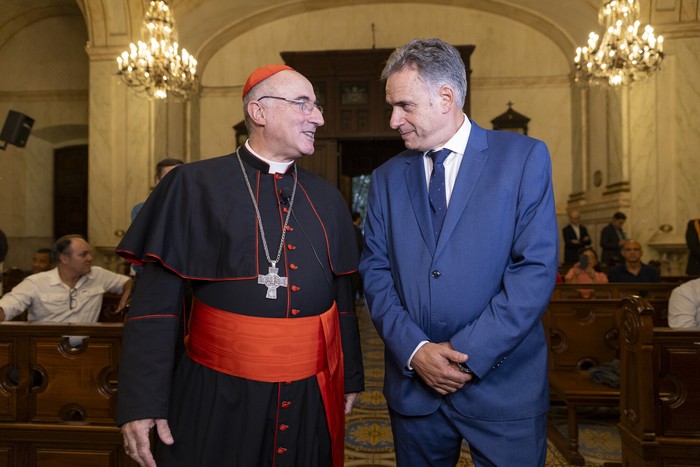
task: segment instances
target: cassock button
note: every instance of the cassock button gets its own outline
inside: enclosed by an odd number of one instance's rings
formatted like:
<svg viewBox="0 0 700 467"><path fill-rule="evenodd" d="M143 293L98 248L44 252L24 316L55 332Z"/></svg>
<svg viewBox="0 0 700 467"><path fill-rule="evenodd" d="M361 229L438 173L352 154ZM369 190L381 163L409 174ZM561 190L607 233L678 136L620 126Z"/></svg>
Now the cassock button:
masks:
<svg viewBox="0 0 700 467"><path fill-rule="evenodd" d="M283 210L284 213L287 213L288 212L288 208L286 207L284 207Z"/></svg>
<svg viewBox="0 0 700 467"><path fill-rule="evenodd" d="M299 309L292 309L291 311L292 315L296 316L297 315L301 312L300 311Z"/></svg>
<svg viewBox="0 0 700 467"><path fill-rule="evenodd" d="M301 288L295 285L292 285L291 290L294 292L301 290L299 289Z"/></svg>
<svg viewBox="0 0 700 467"><path fill-rule="evenodd" d="M288 250L295 250L296 248L297 247L292 244L288 244L287 247Z"/></svg>
<svg viewBox="0 0 700 467"><path fill-rule="evenodd" d="M286 453L287 449L283 447L279 447L277 450L277 453L281 455L282 454Z"/></svg>
<svg viewBox="0 0 700 467"><path fill-rule="evenodd" d="M291 402L289 401L284 401L281 403L281 407L284 409L286 409L291 406Z"/></svg>
<svg viewBox="0 0 700 467"><path fill-rule="evenodd" d="M289 267L293 270L297 270L298 268L297 264L291 263Z"/></svg>
<svg viewBox="0 0 700 467"><path fill-rule="evenodd" d="M279 428L280 431L286 431L289 427L288 425L282 424L281 424Z"/></svg>
<svg viewBox="0 0 700 467"><path fill-rule="evenodd" d="M288 224L285 228L286 231L291 231L294 229L290 226Z"/></svg>
<svg viewBox="0 0 700 467"><path fill-rule="evenodd" d="M438 270L433 270L431 274L433 278L439 278L441 276L441 272Z"/></svg>
<svg viewBox="0 0 700 467"><path fill-rule="evenodd" d="M276 180L281 180L283 178L282 174L278 173L274 173L276 174L274 175ZM280 191L281 193L281 190Z"/></svg>

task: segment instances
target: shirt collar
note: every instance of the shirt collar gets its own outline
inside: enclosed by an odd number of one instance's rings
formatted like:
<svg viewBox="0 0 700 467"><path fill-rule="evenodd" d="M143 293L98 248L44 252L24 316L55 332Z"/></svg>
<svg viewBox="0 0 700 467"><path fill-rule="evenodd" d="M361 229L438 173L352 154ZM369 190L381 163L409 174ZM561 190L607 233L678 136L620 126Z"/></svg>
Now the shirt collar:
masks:
<svg viewBox="0 0 700 467"><path fill-rule="evenodd" d="M470 134L471 128L471 124L469 119L464 113L464 121L456 133L449 139L445 145L440 148L435 148L434 150L442 149L444 148L448 149L453 153L459 154L463 156L465 151ZM427 155L428 150L424 155Z"/></svg>
<svg viewBox="0 0 700 467"><path fill-rule="evenodd" d="M44 273L50 275L50 285L53 286L62 285L67 288L70 288L66 284L62 282L58 271L58 267L54 267L54 268ZM96 266L91 266L90 272L81 276L76 283L75 289L83 284L88 278L93 278L94 274L94 267Z"/></svg>
<svg viewBox="0 0 700 467"><path fill-rule="evenodd" d="M57 266L56 268L55 266L54 268L50 270L44 273L50 276L50 286L54 286L62 284L62 282L59 275Z"/></svg>

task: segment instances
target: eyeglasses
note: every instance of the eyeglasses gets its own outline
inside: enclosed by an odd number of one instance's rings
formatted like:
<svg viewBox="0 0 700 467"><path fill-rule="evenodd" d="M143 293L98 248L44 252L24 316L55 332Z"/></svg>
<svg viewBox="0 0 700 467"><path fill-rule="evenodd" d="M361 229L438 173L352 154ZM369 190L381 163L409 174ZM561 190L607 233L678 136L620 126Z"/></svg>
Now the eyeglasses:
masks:
<svg viewBox="0 0 700 467"><path fill-rule="evenodd" d="M307 99L290 99L282 97L272 96L263 96L257 99L258 101L267 98L275 99L280 100L298 105L302 112L308 115L312 114L314 109L318 109L321 114L323 114L323 108L322 106Z"/></svg>
<svg viewBox="0 0 700 467"><path fill-rule="evenodd" d="M75 288L71 288L69 294L69 309L71 310L77 307L77 297L76 299L77 293L77 289Z"/></svg>

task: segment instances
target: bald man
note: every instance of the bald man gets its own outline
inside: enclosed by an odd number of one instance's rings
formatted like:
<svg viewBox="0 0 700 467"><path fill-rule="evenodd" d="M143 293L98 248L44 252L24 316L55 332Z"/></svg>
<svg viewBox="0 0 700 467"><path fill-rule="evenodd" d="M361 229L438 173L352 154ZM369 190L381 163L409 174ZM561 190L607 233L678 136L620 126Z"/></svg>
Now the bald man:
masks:
<svg viewBox="0 0 700 467"><path fill-rule="evenodd" d="M641 259L643 251L640 243L632 239L628 239L623 241L620 251L624 262L611 269L608 275L609 282L643 283L660 282L660 277L659 272L653 267L643 263Z"/></svg>
<svg viewBox="0 0 700 467"><path fill-rule="evenodd" d="M569 224L561 230L564 240L564 263L569 264L573 264L579 261L579 257L584 247L591 246L591 239L585 226L580 223L581 215L577 209L572 209L569 213Z"/></svg>

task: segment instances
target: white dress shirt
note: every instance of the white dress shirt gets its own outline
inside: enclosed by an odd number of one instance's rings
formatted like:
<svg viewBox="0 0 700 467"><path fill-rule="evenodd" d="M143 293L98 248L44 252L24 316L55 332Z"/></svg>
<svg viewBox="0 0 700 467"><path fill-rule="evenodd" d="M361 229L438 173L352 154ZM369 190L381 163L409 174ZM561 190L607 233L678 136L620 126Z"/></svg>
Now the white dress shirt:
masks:
<svg viewBox="0 0 700 467"><path fill-rule="evenodd" d="M675 288L671 293L668 306L668 317L669 327L674 328L691 328L700 327L700 278L688 281Z"/></svg>
<svg viewBox="0 0 700 467"><path fill-rule="evenodd" d="M0 306L4 311L6 320L10 320L28 308L28 321L45 322L97 322L102 305L103 294L107 292L119 294L123 292L125 283L129 280L128 276L115 273L97 266L92 266L91 271L80 278L73 289L61 281L57 268L29 276L7 293L0 298Z"/></svg>
<svg viewBox="0 0 700 467"><path fill-rule="evenodd" d="M448 142L443 147L430 149L435 150L446 148L453 152L448 155L443 164L445 168L445 181L446 201L448 209L451 196L464 155L471 128L471 124L465 113L464 116L464 122L458 130ZM426 183L429 189L430 177L433 167L433 162L427 150L423 157L426 179ZM416 352L429 341L421 341L417 346L409 358L406 367L411 370L413 369L410 364Z"/></svg>
<svg viewBox="0 0 700 467"><path fill-rule="evenodd" d="M446 148L453 152L445 159L443 165L445 168L445 178L446 200L448 207L459 169L461 165L469 136L471 128L471 123L465 114L464 116L464 122L455 134L443 147L430 149L435 150ZM426 184L429 188L430 178L433 167L432 159L427 155L429 151L424 154L424 164L426 179Z"/></svg>

